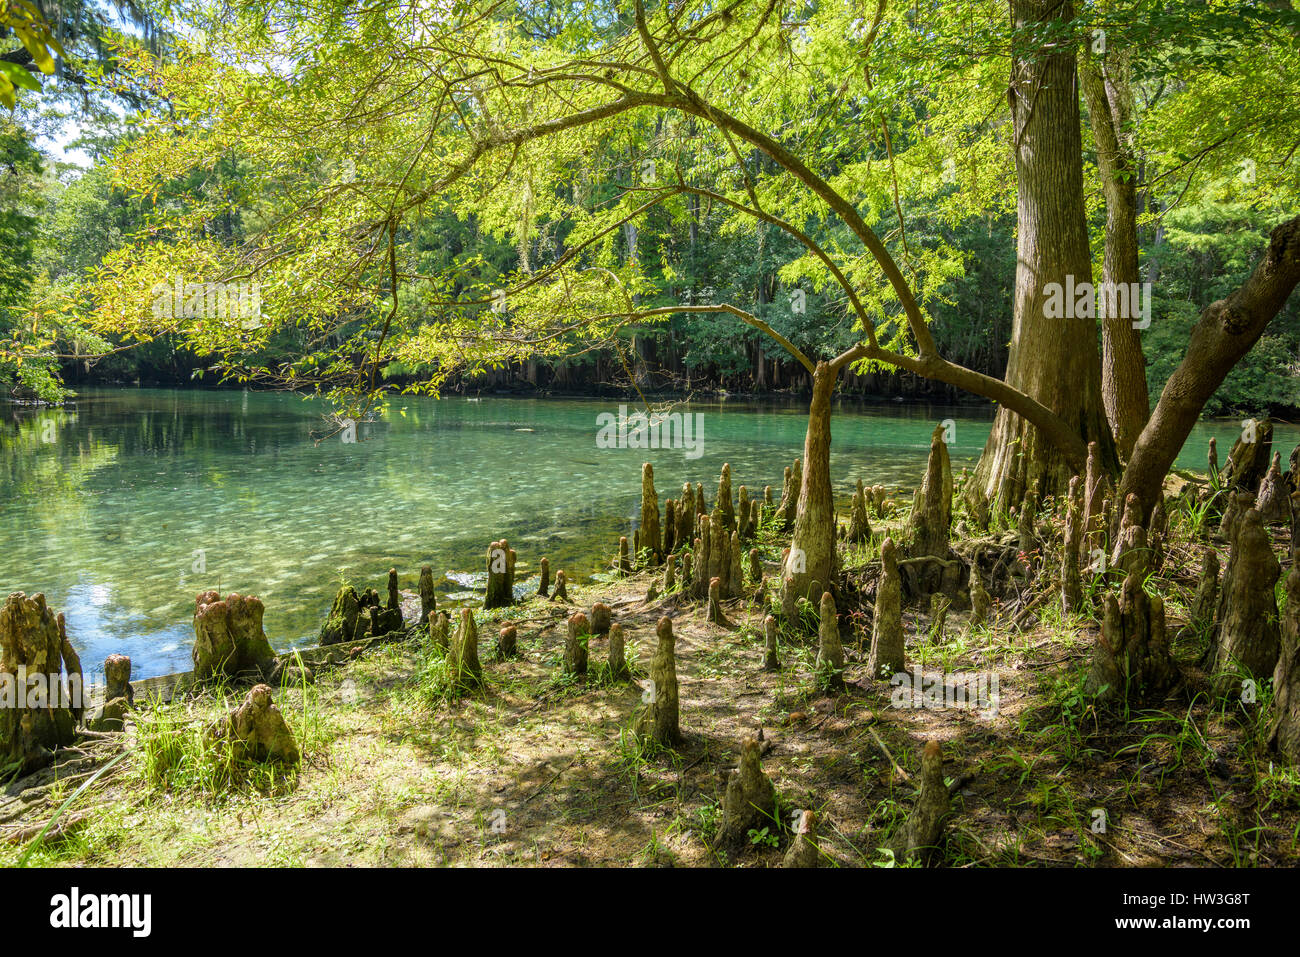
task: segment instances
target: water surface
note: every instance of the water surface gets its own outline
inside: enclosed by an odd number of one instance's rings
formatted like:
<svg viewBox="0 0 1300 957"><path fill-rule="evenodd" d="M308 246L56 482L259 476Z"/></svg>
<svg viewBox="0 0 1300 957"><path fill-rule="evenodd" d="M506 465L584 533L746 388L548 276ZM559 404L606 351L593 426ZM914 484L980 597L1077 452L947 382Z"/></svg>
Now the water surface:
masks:
<svg viewBox="0 0 1300 957"><path fill-rule="evenodd" d="M387 568L397 566L402 588L414 588L421 564L432 564L444 601L465 591L444 574L480 570L488 541L505 536L519 552L520 578L533 573L542 554L577 577L599 571L638 520L640 463L653 461L661 502L688 480L703 483L711 502L722 462L757 496L768 483L779 497L783 466L802 452L807 405L723 401L692 403L677 410L699 416L698 450L597 448L602 413L619 413L617 401L495 398L394 399L380 420L358 423L355 443L338 434L320 443L321 406L289 394L126 389L84 391L68 409L0 408L0 594L40 591L67 616L69 636L90 667L112 651L131 655L138 677L188 669L194 595L207 588L258 594L266 602L266 631L277 649L313 643L340 580L382 588ZM920 478L932 428L942 419L954 420L953 464L973 465L987 436L992 414L980 409L843 403L833 419L832 470L841 493L855 481L912 487ZM1217 434L1223 456L1237 433L1232 422L1199 426L1179 464L1203 468L1206 435ZM1278 426L1278 447L1290 449L1296 430Z"/></svg>

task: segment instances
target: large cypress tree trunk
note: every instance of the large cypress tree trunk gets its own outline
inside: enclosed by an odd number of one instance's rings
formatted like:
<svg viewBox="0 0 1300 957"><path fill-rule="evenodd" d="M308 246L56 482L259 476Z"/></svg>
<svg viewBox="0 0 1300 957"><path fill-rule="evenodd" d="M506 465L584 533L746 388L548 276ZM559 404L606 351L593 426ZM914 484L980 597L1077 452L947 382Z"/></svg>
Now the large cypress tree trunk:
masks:
<svg viewBox="0 0 1300 957"><path fill-rule="evenodd" d="M1070 424L1084 441L1099 440L1107 467L1117 471L1113 441L1103 413L1096 318L1050 318L1047 314L1050 285L1090 282L1091 268L1083 201L1080 121L1073 46L1059 43L1042 49L1016 36L1010 90L1018 187L1017 267L1011 342L1005 383L1033 397ZM1001 407L975 475L985 494L1007 506L1019 503L1030 484L1042 493L1064 491L1072 474L1064 457L1038 430L1018 416ZM1027 0L1011 0L1012 23L1018 34L1022 27L1073 18L1072 4Z"/></svg>
<svg viewBox="0 0 1300 957"><path fill-rule="evenodd" d="M838 370L823 360L817 363L812 379L813 390L804 450L802 479L791 546L784 562L782 573L782 608L787 620L794 620L797 600L800 596L819 602L822 591L831 590L835 552L834 505L830 477L831 401Z"/></svg>

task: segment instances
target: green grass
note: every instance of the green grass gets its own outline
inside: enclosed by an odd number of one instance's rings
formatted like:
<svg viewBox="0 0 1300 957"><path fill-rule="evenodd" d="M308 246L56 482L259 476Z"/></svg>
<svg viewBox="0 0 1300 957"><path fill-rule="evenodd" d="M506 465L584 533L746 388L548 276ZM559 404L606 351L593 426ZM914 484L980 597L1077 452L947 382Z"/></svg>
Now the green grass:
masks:
<svg viewBox="0 0 1300 957"><path fill-rule="evenodd" d="M293 786L297 779L298 769L273 763L259 763L235 758L230 740L208 733L213 717L194 713L186 703L164 704L155 699L138 706L136 713L136 746L132 751L134 772L142 782L155 789L168 792L188 792L214 799L224 798L231 790L246 787L266 793L276 792ZM217 718L233 708L235 701L222 691L215 699ZM299 739L300 752L304 750Z"/></svg>

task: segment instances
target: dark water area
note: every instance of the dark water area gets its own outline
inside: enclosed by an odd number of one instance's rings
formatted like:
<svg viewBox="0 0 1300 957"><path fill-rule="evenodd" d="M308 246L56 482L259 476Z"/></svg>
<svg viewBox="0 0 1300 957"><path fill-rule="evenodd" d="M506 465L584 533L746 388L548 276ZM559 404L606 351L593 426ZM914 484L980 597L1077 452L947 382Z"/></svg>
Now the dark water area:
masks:
<svg viewBox="0 0 1300 957"><path fill-rule="evenodd" d="M324 427L321 404L288 394L190 390L86 390L67 409L0 407L0 592L44 592L52 606L66 614L70 638L90 668L112 651L130 654L140 678L189 668L194 595L207 588L260 595L266 604L265 628L277 649L313 644L340 581L382 589L388 567L397 566L401 587L414 589L421 564L433 565L442 603L470 599L466 575L481 571L488 542L506 536L519 553L520 578L533 574L541 555L579 579L606 568L620 537L638 523L641 462L653 462L660 500L679 495L683 481L702 482L711 502L722 463L757 497L769 483L779 497L783 467L802 452L807 404L717 400L674 406L693 423L690 448L599 447L598 435L621 408L616 400L480 398L395 398L375 421L358 423L354 443L341 434L316 442ZM910 489L919 481L934 424L952 419L954 467L974 464L986 440L993 412L973 407L845 403L833 419L832 474L842 496L857 481ZM1236 422L1202 424L1178 464L1203 469L1205 438L1217 434L1223 455L1239 431ZM1297 440L1296 429L1279 426L1274 441L1285 450Z"/></svg>

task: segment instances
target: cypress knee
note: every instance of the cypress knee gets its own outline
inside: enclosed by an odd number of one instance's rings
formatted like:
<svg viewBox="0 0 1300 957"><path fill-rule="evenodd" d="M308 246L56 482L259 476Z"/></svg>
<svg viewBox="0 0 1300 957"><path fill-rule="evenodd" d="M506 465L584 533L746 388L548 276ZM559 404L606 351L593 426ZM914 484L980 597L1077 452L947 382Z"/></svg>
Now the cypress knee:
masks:
<svg viewBox="0 0 1300 957"><path fill-rule="evenodd" d="M450 650L450 619L446 612L437 612L431 621L430 638L433 645L445 654Z"/></svg>
<svg viewBox="0 0 1300 957"><path fill-rule="evenodd" d="M1280 466L1280 452L1275 452L1269 468L1261 482L1256 499L1258 509L1265 524L1290 524L1292 517L1290 492L1284 480Z"/></svg>
<svg viewBox="0 0 1300 957"><path fill-rule="evenodd" d="M1212 626L1217 605L1220 565L1217 553L1207 547L1203 552L1202 568L1197 590L1189 615L1188 628L1192 633L1205 635Z"/></svg>
<svg viewBox="0 0 1300 957"><path fill-rule="evenodd" d="M972 561L969 578L969 586L972 608L970 621L975 626L983 625L987 622L991 609L991 599L980 578L977 562Z"/></svg>
<svg viewBox="0 0 1300 957"><path fill-rule="evenodd" d="M496 652L498 660L506 660L517 656L517 625L508 625L500 629L498 635Z"/></svg>
<svg viewBox="0 0 1300 957"><path fill-rule="evenodd" d="M720 589L720 580L715 576L709 581L708 594L707 619L712 624L724 627L730 627L731 623L726 617L721 608Z"/></svg>
<svg viewBox="0 0 1300 957"><path fill-rule="evenodd" d="M671 619L664 617L658 620L656 631L658 642L650 667L650 684L648 688L648 703L637 724L637 734L651 739L663 747L676 747L682 739L679 727L678 700L678 685L675 666L675 641Z"/></svg>
<svg viewBox="0 0 1300 957"><path fill-rule="evenodd" d="M625 641L622 625L616 622L610 626L608 645L608 671L611 680L620 682L630 680L630 670L626 662Z"/></svg>
<svg viewBox="0 0 1300 957"><path fill-rule="evenodd" d="M1274 693L1271 708L1267 744L1292 766L1300 764L1300 567L1293 566L1286 580L1287 601L1281 628L1281 648L1278 663L1273 675Z"/></svg>
<svg viewBox="0 0 1300 957"><path fill-rule="evenodd" d="M748 554L748 565L749 583L752 588L757 590L762 583L764 577L759 553L756 548L751 548Z"/></svg>
<svg viewBox="0 0 1300 957"><path fill-rule="evenodd" d="M749 843L749 831L776 827L777 798L774 786L762 769L760 759L760 742L751 736L743 742L739 764L729 775L722 805L722 818L718 834L718 843L725 847L739 847Z"/></svg>
<svg viewBox="0 0 1300 957"><path fill-rule="evenodd" d="M1111 557L1111 567L1123 577L1131 571L1144 575L1151 568L1151 556L1149 548L1147 531L1141 520L1141 505L1137 495L1130 493L1126 498L1118 532Z"/></svg>
<svg viewBox="0 0 1300 957"><path fill-rule="evenodd" d="M891 538L886 538L882 546L882 572L877 588L871 648L868 663L869 672L874 677L888 677L905 669L904 640L901 615L901 582L898 569L896 548Z"/></svg>
<svg viewBox="0 0 1300 957"><path fill-rule="evenodd" d="M587 616L581 612L577 612L568 619L567 628L567 635L563 663L563 672L568 675L577 676L585 676L587 671L590 628Z"/></svg>
<svg viewBox="0 0 1300 957"><path fill-rule="evenodd" d="M915 804L900 834L892 845L896 860L929 863L936 858L945 820L950 811L950 800L942 769L942 751L938 741L933 739L927 742L923 751L920 778L920 790Z"/></svg>
<svg viewBox="0 0 1300 957"><path fill-rule="evenodd" d="M641 547L649 551L649 564L656 565L661 560L663 553L663 545L661 537L657 494L654 484L653 469L651 463L643 463L642 480Z"/></svg>
<svg viewBox="0 0 1300 957"><path fill-rule="evenodd" d="M837 609L831 592L827 591L822 594L820 605L819 646L815 667L817 674L830 688L841 689L845 686L843 678L844 655L839 633Z"/></svg>
<svg viewBox="0 0 1300 957"><path fill-rule="evenodd" d="M460 690L469 690L481 687L483 683L483 675L478 653L478 641L477 626L472 610L468 608L462 608L459 628L450 643L448 658L448 670L452 681Z"/></svg>
<svg viewBox="0 0 1300 957"><path fill-rule="evenodd" d="M871 532L866 506L866 493L862 482L859 478L851 504L849 526L846 538L849 543L856 544L869 540Z"/></svg>
<svg viewBox="0 0 1300 957"><path fill-rule="evenodd" d="M780 671L780 662L778 657L777 626L776 619L771 615L767 615L764 620L765 645L764 662L764 670L771 671Z"/></svg>
<svg viewBox="0 0 1300 957"><path fill-rule="evenodd" d="M513 604L513 583L515 559L515 553L509 546L505 539L490 544L487 554L487 586L483 606L485 610L507 607Z"/></svg>
<svg viewBox="0 0 1300 957"><path fill-rule="evenodd" d="M1091 441L1088 446L1085 475L1084 492L1083 527L1086 538L1086 548L1089 553L1103 545L1107 524L1104 517L1105 510L1104 505L1109 485L1108 478L1102 463L1099 446L1096 441Z"/></svg>
<svg viewBox="0 0 1300 957"><path fill-rule="evenodd" d="M427 626L431 615L436 609L436 596L434 588L434 581L431 566L422 565L418 585L420 595L421 607L421 616L419 622L420 626Z"/></svg>
<svg viewBox="0 0 1300 957"><path fill-rule="evenodd" d="M728 551L730 564L729 573L729 597L739 597L743 595L742 559L739 532L732 532Z"/></svg>
<svg viewBox="0 0 1300 957"><path fill-rule="evenodd" d="M821 853L816 842L816 816L812 810L803 810L800 814L796 826L795 836L782 862L783 868L817 868L820 864Z"/></svg>
<svg viewBox="0 0 1300 957"><path fill-rule="evenodd" d="M1278 612L1274 588L1280 574L1280 565L1272 549L1268 535L1258 511L1252 508L1247 510L1236 526L1236 531L1223 581L1213 645L1212 670L1218 674L1240 668L1260 682L1273 674L1280 652L1280 633L1278 625Z"/></svg>
<svg viewBox="0 0 1300 957"><path fill-rule="evenodd" d="M720 510L723 527L728 531L735 529L735 512L732 501L731 478L731 471L728 463L722 466L715 506Z"/></svg>
<svg viewBox="0 0 1300 957"><path fill-rule="evenodd" d="M0 763L18 766L20 774L35 770L48 763L56 750L73 744L77 717L70 705L77 703L64 698L61 678L65 635L60 629L57 617L47 605L43 594L38 593L29 598L21 591L9 595L0 610L0 677L15 697L0 709Z"/></svg>
<svg viewBox="0 0 1300 957"><path fill-rule="evenodd" d="M1142 571L1129 571L1123 582L1119 600L1112 593L1106 596L1102 631L1095 644L1086 686L1088 693L1103 701L1117 700L1154 703L1160 700L1179 683L1181 676L1171 654L1166 632L1163 602L1160 598L1148 596L1142 586Z"/></svg>
<svg viewBox="0 0 1300 957"><path fill-rule="evenodd" d="M1079 571L1080 547L1083 527L1082 522L1082 496L1081 481L1077 475L1070 479L1065 526L1061 573L1061 600L1062 612L1067 615L1076 613L1082 605L1082 588Z"/></svg>
<svg viewBox="0 0 1300 957"><path fill-rule="evenodd" d="M914 505L909 521L912 537L909 555L913 557L931 556L945 559L948 555L953 485L950 462L947 446L943 439L944 430L941 424L933 430L925 477L915 496Z"/></svg>
<svg viewBox="0 0 1300 957"><path fill-rule="evenodd" d="M591 633L597 635L607 635L612 621L612 609L607 603L597 602L592 605L590 619Z"/></svg>

